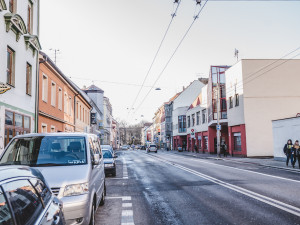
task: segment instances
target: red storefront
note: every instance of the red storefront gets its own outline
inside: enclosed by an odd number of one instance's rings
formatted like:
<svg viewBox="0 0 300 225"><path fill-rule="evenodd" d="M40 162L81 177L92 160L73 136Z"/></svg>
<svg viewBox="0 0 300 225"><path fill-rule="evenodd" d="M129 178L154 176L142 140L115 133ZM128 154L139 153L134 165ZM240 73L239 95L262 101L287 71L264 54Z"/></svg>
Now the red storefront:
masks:
<svg viewBox="0 0 300 225"><path fill-rule="evenodd" d="M182 150L187 150L187 136L185 135L181 136L174 136L173 139L173 146L174 150L178 150L178 145L179 145L184 149Z"/></svg>
<svg viewBox="0 0 300 225"><path fill-rule="evenodd" d="M229 139L228 150L229 148L229 154L243 156L247 156L246 139L246 135L245 124L240 124L242 125L228 127Z"/></svg>

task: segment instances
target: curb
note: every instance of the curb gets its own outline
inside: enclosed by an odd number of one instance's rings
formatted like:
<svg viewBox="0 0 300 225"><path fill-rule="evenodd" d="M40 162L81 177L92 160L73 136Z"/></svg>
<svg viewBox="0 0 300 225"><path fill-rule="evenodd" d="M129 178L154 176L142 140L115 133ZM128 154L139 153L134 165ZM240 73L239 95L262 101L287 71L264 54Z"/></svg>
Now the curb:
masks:
<svg viewBox="0 0 300 225"><path fill-rule="evenodd" d="M264 164L257 163L253 162L244 162L239 160L229 159L222 158L210 157L197 157L197 155L191 155L178 153L168 151L172 154L181 155L189 157L204 159L218 160L229 161L237 162L247 164L252 164L264 167L274 168L277 169L284 170L292 172L300 173L300 169L289 168L283 167L275 166Z"/></svg>

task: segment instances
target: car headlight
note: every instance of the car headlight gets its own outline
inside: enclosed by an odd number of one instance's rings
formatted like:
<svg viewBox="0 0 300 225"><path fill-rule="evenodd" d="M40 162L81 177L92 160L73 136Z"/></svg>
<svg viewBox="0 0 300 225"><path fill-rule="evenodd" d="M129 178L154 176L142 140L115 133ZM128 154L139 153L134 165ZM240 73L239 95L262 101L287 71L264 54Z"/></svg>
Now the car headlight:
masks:
<svg viewBox="0 0 300 225"><path fill-rule="evenodd" d="M64 196L73 196L80 195L88 193L88 183L83 183L79 184L67 185L64 190Z"/></svg>
<svg viewBox="0 0 300 225"><path fill-rule="evenodd" d="M105 167L114 167L114 164L112 163L108 163L110 164L105 164Z"/></svg>

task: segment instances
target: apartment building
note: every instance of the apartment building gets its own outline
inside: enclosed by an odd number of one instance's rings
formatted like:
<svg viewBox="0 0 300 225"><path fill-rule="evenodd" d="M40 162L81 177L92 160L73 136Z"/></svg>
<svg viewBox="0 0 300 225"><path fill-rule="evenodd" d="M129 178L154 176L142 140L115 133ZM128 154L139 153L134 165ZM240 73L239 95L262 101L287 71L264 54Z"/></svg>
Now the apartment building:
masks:
<svg viewBox="0 0 300 225"><path fill-rule="evenodd" d="M15 1L17 0L0 0L0 59L0 85L1 89L0 94L0 153L12 138L17 135L36 131L36 107L37 73L37 69L38 53L41 47L39 43L38 32L39 34L39 0Z"/></svg>

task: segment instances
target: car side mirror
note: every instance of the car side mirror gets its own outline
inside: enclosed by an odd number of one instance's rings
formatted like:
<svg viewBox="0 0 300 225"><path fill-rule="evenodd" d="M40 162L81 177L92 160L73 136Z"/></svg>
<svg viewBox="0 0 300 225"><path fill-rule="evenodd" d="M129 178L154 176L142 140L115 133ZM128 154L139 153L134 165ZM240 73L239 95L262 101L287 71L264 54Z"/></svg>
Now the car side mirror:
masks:
<svg viewBox="0 0 300 225"><path fill-rule="evenodd" d="M99 165L100 161L100 155L98 154L94 154L94 158L92 164L95 165Z"/></svg>

